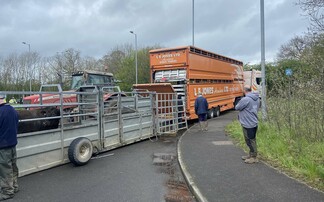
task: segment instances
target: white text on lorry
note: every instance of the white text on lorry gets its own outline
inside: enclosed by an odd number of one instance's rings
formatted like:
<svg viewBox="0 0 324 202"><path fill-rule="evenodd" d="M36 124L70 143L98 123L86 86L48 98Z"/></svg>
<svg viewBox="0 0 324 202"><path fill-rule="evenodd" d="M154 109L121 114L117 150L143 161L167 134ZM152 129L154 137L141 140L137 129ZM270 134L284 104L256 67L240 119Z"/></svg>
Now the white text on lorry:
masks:
<svg viewBox="0 0 324 202"><path fill-rule="evenodd" d="M203 95L214 94L230 92L238 92L239 90L239 88L237 87L232 87L224 86L224 88L223 89L219 89L212 87L206 87L200 88L200 87L192 89L194 90L194 95L196 96L199 94L197 93L202 93Z"/></svg>
<svg viewBox="0 0 324 202"><path fill-rule="evenodd" d="M156 57L155 55L156 59L160 59L159 62L159 64L177 63L179 61L175 58L182 56L181 55L180 53L173 53L175 54L169 53L171 54L156 55Z"/></svg>
<svg viewBox="0 0 324 202"><path fill-rule="evenodd" d="M174 54L170 54L156 55L156 58L159 59L169 58L176 57L180 57L181 54L180 53L176 53Z"/></svg>

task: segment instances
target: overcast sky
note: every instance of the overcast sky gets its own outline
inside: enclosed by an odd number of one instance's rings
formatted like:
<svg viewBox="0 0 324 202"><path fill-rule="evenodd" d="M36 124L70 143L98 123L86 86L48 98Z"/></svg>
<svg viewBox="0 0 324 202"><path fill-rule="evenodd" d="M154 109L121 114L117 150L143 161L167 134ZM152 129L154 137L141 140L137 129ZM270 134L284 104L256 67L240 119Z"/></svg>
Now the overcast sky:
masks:
<svg viewBox="0 0 324 202"><path fill-rule="evenodd" d="M70 48L81 51L82 56L91 56L99 58L109 52L118 45L130 44L134 45L134 36L128 31L133 30L137 35L139 47L158 45L165 47L171 47L187 45L192 45L192 0L0 0L0 56L4 57L13 52L21 53L28 50L28 46L22 44L23 41L31 44L31 50L39 52L43 56L50 56ZM260 0L195 0L195 33L194 37L195 46L213 52L234 58L244 62L259 63L260 59ZM266 61L273 61L281 45L287 42L294 36L303 34L307 31L308 21L302 14L300 8L294 4L298 0L265 0L266 57Z"/></svg>

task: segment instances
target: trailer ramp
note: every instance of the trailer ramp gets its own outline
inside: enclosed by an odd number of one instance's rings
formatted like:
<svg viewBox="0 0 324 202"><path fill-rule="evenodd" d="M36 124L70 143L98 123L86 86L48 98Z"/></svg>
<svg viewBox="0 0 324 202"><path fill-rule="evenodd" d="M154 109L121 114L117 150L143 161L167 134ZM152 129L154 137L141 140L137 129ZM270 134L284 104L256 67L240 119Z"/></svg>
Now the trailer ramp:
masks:
<svg viewBox="0 0 324 202"><path fill-rule="evenodd" d="M155 126L157 134L168 134L173 133L171 134L177 133L177 130L188 129L187 120L185 114L185 108L184 103L180 95L178 95L170 83L151 83L149 84L137 84L132 86L134 90L143 94L152 92L154 96L155 101L153 106L155 114Z"/></svg>

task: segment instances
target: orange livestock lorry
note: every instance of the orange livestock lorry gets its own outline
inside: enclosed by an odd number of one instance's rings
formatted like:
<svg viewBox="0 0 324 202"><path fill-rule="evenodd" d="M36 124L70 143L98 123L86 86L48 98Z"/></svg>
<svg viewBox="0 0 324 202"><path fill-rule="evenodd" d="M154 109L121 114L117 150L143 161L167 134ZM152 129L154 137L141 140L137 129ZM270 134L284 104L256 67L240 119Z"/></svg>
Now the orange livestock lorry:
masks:
<svg viewBox="0 0 324 202"><path fill-rule="evenodd" d="M208 117L211 118L220 115L220 112L234 108L235 104L243 95L243 87L244 83L243 76L243 63L237 60L207 51L191 46L185 46L183 47L170 48L151 50L150 53L150 67L151 83L155 83L150 85L150 90L154 90L154 88L158 88L158 83L163 84L170 83L178 96L184 103L186 115L189 119L197 119L194 108L194 103L200 91L208 102L209 106ZM143 89L146 84L139 84L138 86Z"/></svg>

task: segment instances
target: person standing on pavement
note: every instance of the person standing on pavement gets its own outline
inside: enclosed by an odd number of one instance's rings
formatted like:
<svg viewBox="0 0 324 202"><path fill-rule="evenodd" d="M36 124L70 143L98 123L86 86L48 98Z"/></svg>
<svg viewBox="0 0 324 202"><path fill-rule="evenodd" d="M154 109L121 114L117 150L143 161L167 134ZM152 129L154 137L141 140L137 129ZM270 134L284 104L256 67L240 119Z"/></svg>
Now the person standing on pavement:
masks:
<svg viewBox="0 0 324 202"><path fill-rule="evenodd" d="M17 157L16 150L17 141L18 119L18 114L16 110L11 106L5 103L5 95L0 94L0 189L0 201L5 199L13 198L15 193L18 192L18 185L17 181L18 177L18 168L16 164Z"/></svg>
<svg viewBox="0 0 324 202"><path fill-rule="evenodd" d="M257 114L260 102L259 101L259 96L251 92L251 87L249 86L244 86L244 91L245 97L241 99L235 107L236 110L239 110L239 122L241 123L245 140L246 144L249 148L249 155L245 156L242 156L242 160L249 164L258 162L257 155L257 151L256 134L258 127L258 116Z"/></svg>
<svg viewBox="0 0 324 202"><path fill-rule="evenodd" d="M195 113L198 117L199 120L200 128L202 131L207 131L207 120L208 104L207 100L202 95L199 91L198 96L195 101Z"/></svg>

